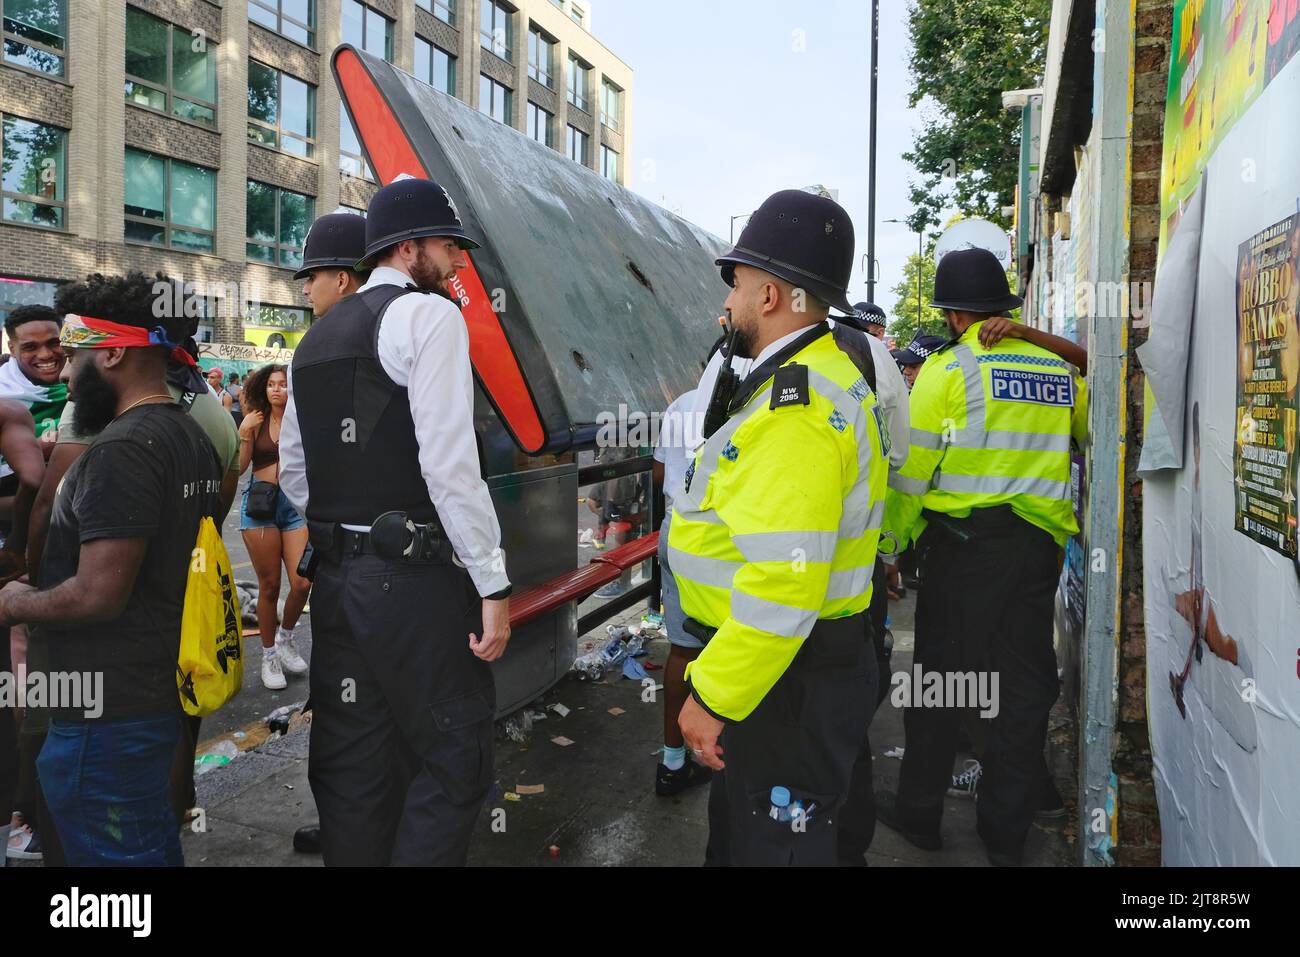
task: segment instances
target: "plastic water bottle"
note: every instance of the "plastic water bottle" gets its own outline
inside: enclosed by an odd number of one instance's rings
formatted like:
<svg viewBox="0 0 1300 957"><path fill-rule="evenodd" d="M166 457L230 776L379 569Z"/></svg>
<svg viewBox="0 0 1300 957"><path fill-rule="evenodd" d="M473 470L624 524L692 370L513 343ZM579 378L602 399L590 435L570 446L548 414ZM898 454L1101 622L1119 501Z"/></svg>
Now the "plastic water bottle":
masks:
<svg viewBox="0 0 1300 957"><path fill-rule="evenodd" d="M782 786L773 786L770 792L770 802L769 817L780 822L787 822L791 820L791 811L790 807L791 797L789 790Z"/></svg>

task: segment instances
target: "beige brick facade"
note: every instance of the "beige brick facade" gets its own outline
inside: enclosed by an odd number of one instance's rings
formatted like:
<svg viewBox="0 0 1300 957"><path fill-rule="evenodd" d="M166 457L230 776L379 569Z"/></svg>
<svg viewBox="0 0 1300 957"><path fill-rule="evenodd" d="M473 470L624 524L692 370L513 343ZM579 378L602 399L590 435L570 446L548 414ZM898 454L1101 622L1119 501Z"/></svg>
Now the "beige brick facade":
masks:
<svg viewBox="0 0 1300 957"><path fill-rule="evenodd" d="M216 122L209 128L124 100L126 4L86 0L67 0L67 53L63 78L0 64L0 113L52 125L67 131L64 229L56 230L0 222L0 277L57 282L80 278L91 272L160 271L210 287L240 284L266 305L306 307L292 272L246 260L247 182L252 179L313 196L317 216L343 205L364 209L378 186L339 171L340 102L328 56L342 41L342 0L317 0L315 48L309 48L249 20L246 0L126 0L209 44L217 75ZM553 148L565 152L567 122L591 135L587 165L598 168L600 142L620 152L619 179L627 183L632 72L587 31L568 16L568 1L526 0L511 4L513 32L510 61L481 48L479 0L455 0L453 25L410 0L368 0L368 6L392 20L394 64L410 72L414 64L414 37L421 36L455 57L456 96L477 108L480 71L513 90L512 126L525 131L530 99L553 115ZM205 254L124 242L125 152L127 146L215 170L214 250ZM249 57L316 86L314 155L307 159L251 143L247 137ZM554 41L551 90L528 76L528 35L534 25ZM566 101L569 51L591 65L586 93L589 113L576 110ZM620 133L601 128L599 97L605 75L624 91ZM244 342L245 335L236 309L222 306L213 322L217 341Z"/></svg>

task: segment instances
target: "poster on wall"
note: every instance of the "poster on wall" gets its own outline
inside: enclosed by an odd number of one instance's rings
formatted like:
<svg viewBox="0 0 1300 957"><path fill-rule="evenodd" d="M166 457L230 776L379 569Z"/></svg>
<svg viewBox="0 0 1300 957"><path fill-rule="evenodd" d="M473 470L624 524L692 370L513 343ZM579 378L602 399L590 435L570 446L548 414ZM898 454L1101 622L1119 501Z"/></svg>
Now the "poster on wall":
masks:
<svg viewBox="0 0 1300 957"><path fill-rule="evenodd" d="M1233 454L1234 480L1237 490L1236 529L1263 545L1295 560L1297 554L1297 379L1300 372L1300 337L1297 333L1297 298L1300 294L1295 272L1300 261L1300 217L1294 214L1262 230L1240 244L1237 262L1237 425Z"/></svg>
<svg viewBox="0 0 1300 957"><path fill-rule="evenodd" d="M1166 107L1161 182L1160 250L1180 215L1182 205L1193 192L1210 156L1232 127L1300 49L1300 4L1286 0L1178 0L1174 7L1171 59ZM1253 163L1241 170L1242 177L1263 175Z"/></svg>
<svg viewBox="0 0 1300 957"><path fill-rule="evenodd" d="M1143 469L1143 586L1147 663L1147 703L1164 864L1182 866L1300 865L1300 581L1296 557L1296 418L1300 352L1296 326L1296 247L1300 242L1300 126L1293 121L1300 96L1300 58L1286 52L1288 3L1189 1L1175 4L1173 49L1186 61L1171 68L1164 161L1196 159L1192 181L1164 179L1161 193L1168 234L1161 251L1150 337L1140 354L1149 383L1158 383L1165 437L1178 453ZM1212 104L1230 88L1226 75L1258 76L1257 89L1233 108ZM1199 142L1188 117L1210 109ZM1148 427L1143 446L1159 439ZM1183 403L1177 416L1170 396Z"/></svg>

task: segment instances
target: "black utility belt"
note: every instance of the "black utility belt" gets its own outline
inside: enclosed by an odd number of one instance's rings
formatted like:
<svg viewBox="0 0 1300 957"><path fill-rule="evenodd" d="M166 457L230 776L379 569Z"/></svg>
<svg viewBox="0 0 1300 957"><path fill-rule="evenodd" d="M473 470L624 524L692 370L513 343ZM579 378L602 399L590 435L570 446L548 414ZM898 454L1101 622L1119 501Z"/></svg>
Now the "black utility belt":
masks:
<svg viewBox="0 0 1300 957"><path fill-rule="evenodd" d="M968 516L961 518L924 508L921 513L929 526L941 531L948 537L962 543L990 534L1009 531L1022 531L1036 527L1015 513L1011 505L1000 505L973 509Z"/></svg>
<svg viewBox="0 0 1300 957"><path fill-rule="evenodd" d="M323 552L341 556L370 554L390 560L411 563L453 563L454 551L439 523L417 523L409 519L406 512L391 511L382 514L372 521L369 531L358 531L345 528L341 524L309 522L313 546Z"/></svg>
<svg viewBox="0 0 1300 957"><path fill-rule="evenodd" d="M690 617L686 617L683 624L683 630L688 634L700 641L706 646L719 629L705 625L697 620Z"/></svg>

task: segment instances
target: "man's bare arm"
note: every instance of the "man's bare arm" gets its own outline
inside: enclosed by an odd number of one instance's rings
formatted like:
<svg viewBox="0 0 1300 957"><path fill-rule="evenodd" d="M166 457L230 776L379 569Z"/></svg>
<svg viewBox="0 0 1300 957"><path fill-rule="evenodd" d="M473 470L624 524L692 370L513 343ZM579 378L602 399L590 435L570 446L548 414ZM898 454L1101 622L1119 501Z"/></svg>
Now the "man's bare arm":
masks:
<svg viewBox="0 0 1300 957"><path fill-rule="evenodd" d="M147 538L105 538L83 543L80 549L77 574L54 588L44 591L13 584L8 589L23 589L17 593L6 590L4 600L0 602L0 620L28 623L58 623L74 624L110 621L120 616L129 602L148 544Z"/></svg>
<svg viewBox="0 0 1300 957"><path fill-rule="evenodd" d="M1021 338L1049 351L1077 367L1084 376L1087 372L1087 351L1075 342L1001 316L985 320L981 323L978 334L980 342L985 348L991 348L1008 336Z"/></svg>

